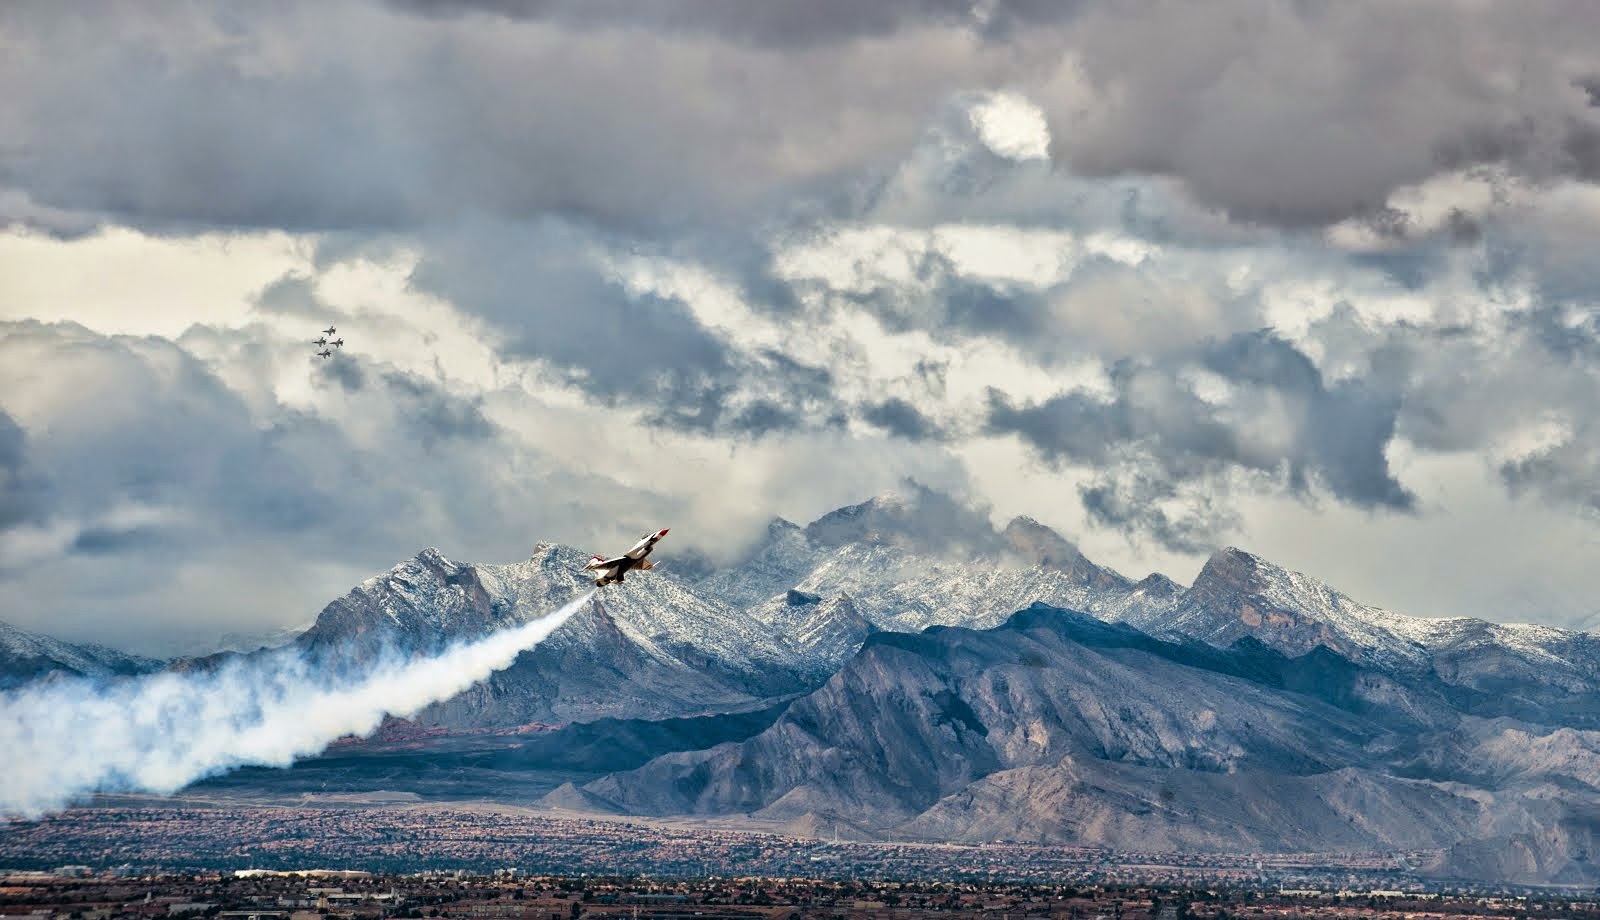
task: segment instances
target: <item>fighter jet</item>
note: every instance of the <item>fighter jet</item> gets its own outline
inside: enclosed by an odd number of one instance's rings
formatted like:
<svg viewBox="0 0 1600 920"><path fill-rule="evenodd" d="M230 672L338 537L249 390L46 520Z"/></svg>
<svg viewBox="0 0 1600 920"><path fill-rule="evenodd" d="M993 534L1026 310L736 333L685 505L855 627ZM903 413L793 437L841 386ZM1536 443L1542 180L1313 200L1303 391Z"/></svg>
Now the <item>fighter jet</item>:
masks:
<svg viewBox="0 0 1600 920"><path fill-rule="evenodd" d="M620 583L624 581L626 572L633 569L646 570L653 568L654 564L647 559L655 544L669 532L665 528L657 532L646 534L629 550L619 557L607 559L595 554L585 567L585 571L591 571L599 575L594 583L598 587L603 587L613 582Z"/></svg>
<svg viewBox="0 0 1600 920"><path fill-rule="evenodd" d="M322 331L327 335L332 335L336 333L336 329L333 325L327 329Z"/></svg>
<svg viewBox="0 0 1600 920"><path fill-rule="evenodd" d="M344 341L340 338L330 343L336 347L342 348Z"/></svg>
<svg viewBox="0 0 1600 920"><path fill-rule="evenodd" d="M316 353L325 359L331 356L332 351L325 348L325 349Z"/></svg>
<svg viewBox="0 0 1600 920"><path fill-rule="evenodd" d="M320 347L324 347L329 344L327 338L324 336L318 339L313 341L313 344Z"/></svg>

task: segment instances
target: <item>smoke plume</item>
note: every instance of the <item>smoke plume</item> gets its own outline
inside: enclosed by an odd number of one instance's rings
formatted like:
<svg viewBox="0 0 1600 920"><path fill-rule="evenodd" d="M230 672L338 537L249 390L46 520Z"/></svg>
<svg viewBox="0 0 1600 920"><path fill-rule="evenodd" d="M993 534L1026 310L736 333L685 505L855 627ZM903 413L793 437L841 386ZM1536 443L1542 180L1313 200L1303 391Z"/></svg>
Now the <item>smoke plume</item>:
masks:
<svg viewBox="0 0 1600 920"><path fill-rule="evenodd" d="M287 766L296 759L316 753L341 736L371 734L387 714L406 718L434 702L447 699L512 663L520 652L544 640L592 598L592 591L544 617L416 659L390 661L356 675L326 673L293 647L233 660L208 673L163 673L113 682L84 679L46 680L0 697L0 751L4 751L5 769L0 782L0 819L40 817L98 792L172 793L202 778L242 765Z"/></svg>

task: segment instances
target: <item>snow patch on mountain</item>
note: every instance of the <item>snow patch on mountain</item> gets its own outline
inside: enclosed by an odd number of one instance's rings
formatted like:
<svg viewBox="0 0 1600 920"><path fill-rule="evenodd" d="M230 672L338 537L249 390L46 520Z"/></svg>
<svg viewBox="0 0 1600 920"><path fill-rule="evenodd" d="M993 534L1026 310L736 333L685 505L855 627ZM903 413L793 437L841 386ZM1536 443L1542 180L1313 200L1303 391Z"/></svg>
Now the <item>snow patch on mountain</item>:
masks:
<svg viewBox="0 0 1600 920"><path fill-rule="evenodd" d="M161 665L158 661L91 644L75 644L23 630L0 622L0 687L13 686L52 673L58 673L98 678L141 673L157 669Z"/></svg>

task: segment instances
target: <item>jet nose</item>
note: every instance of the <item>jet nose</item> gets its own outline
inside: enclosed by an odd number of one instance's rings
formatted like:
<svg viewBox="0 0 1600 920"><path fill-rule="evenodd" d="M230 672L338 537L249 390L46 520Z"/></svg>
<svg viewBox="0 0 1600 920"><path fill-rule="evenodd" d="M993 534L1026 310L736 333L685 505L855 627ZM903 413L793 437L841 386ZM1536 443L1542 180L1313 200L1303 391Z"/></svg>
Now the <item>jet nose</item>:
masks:
<svg viewBox="0 0 1600 920"><path fill-rule="evenodd" d="M670 530L666 528L664 528L658 532L657 537L664 537Z"/></svg>

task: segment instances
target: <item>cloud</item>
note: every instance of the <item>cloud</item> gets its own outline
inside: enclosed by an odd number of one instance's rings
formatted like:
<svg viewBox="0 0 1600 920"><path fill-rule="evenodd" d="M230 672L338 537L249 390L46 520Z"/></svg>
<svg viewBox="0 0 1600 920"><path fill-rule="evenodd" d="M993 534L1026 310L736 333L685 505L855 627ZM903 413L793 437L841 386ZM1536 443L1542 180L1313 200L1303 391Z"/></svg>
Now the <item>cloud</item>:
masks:
<svg viewBox="0 0 1600 920"><path fill-rule="evenodd" d="M741 347L727 331L709 326L683 294L638 284L617 266L620 254L643 248L628 239L580 225L541 220L532 224L473 226L435 240L409 277L413 290L447 301L466 313L486 320L501 338L500 352L509 358L538 362L553 378L621 411L640 411L651 424L678 430L758 437L781 431L835 427L844 421L844 404L834 392L833 372L772 346ZM712 263L719 275L741 283L754 278L753 254L741 251L731 265ZM780 316L793 311L787 296L754 302L759 311ZM778 281L768 278L762 289L777 288Z"/></svg>
<svg viewBox="0 0 1600 920"><path fill-rule="evenodd" d="M1594 117L1580 81L1597 11L1583 4L1554 4L1533 10L1514 4L1425 3L1401 5L1367 2L1285 5L1266 10L1245 2L1196 6L1159 1L1089 10L1071 23L1069 43L1075 52L1062 78L1035 98L1051 116L1055 155L1089 174L1161 173L1179 177L1196 197L1241 219L1291 226L1325 225L1380 209L1392 191L1448 169L1491 163L1538 182L1562 175L1583 175L1583 146Z"/></svg>
<svg viewBox="0 0 1600 920"><path fill-rule="evenodd" d="M411 429L417 441L427 450L441 442L456 441L485 441L494 439L498 432L483 412L482 397L464 398L447 393L436 384L406 372L390 371L380 376L387 398L393 401L398 413ZM331 363L357 365L356 359L345 357L341 352Z"/></svg>
<svg viewBox="0 0 1600 920"><path fill-rule="evenodd" d="M896 397L863 406L862 417L868 423L907 440L918 441L942 438L943 433L930 419L905 399Z"/></svg>
<svg viewBox="0 0 1600 920"><path fill-rule="evenodd" d="M98 334L77 325L23 322L0 325L0 483L8 514L0 523L0 603L18 625L158 653L203 650L213 636L299 624L354 583L432 544L468 560L502 561L541 539L598 547L621 541L652 521L670 521L686 533L685 547L734 556L775 512L811 517L910 475L947 488L961 486L960 464L935 449L848 434L842 416L825 425L798 425L794 399L741 398L712 434L695 426L641 425L642 409L592 403L583 391L526 379L528 386L486 388L393 365L350 345L328 362L309 358L295 322L278 335L259 325L193 328L181 340ZM796 378L826 388L826 373L773 359ZM793 385L782 377L770 383L779 396Z"/></svg>
<svg viewBox="0 0 1600 920"><path fill-rule="evenodd" d="M472 13L496 15L512 19L535 19L583 29L622 25L659 32L709 35L764 47L798 48L891 35L904 28L934 25L971 25L981 22L976 6L966 0L893 0L869 4L837 0L809 3L744 3L737 0L653 0L645 3L599 2L571 2L567 0L394 0L395 7L437 17L457 16Z"/></svg>
<svg viewBox="0 0 1600 920"><path fill-rule="evenodd" d="M30 487L26 480L30 475L26 467L25 434L12 417L0 410L0 528L20 522L29 515Z"/></svg>
<svg viewBox="0 0 1600 920"><path fill-rule="evenodd" d="M632 293L607 271L599 256L620 242L567 224L545 221L529 226L490 226L449 237L431 245L410 279L416 289L446 300L491 322L505 334L504 353L544 360L596 395L606 398L655 394L672 401L693 402L730 372L732 359L726 344L703 328L681 302L647 293Z"/></svg>
<svg viewBox="0 0 1600 920"><path fill-rule="evenodd" d="M746 220L799 199L827 207L853 198L865 176L892 162L950 97L1025 100L1042 108L1048 128L1006 135L1029 156L1046 136L1057 164L1083 176L1171 176L1200 202L1244 222L1303 228L1380 215L1392 192L1446 171L1491 164L1527 181L1594 180L1600 118L1591 102L1594 65L1586 56L1596 12L1586 4L1338 3L1260 8L1232 0L1200 8L1159 0L1117 6L900 0L887 3L612 2L413 2L281 5L244 10L111 4L89 26L47 4L9 5L3 20L12 52L0 66L0 80L17 89L0 112L0 136L19 139L0 150L0 215L54 232L77 233L101 220L181 232L200 226L342 230L407 229L485 214L511 219L562 215L659 233L687 223Z"/></svg>
<svg viewBox="0 0 1600 920"><path fill-rule="evenodd" d="M1196 554L1212 552L1217 546L1219 536L1240 525L1240 517L1210 483L1187 483L1149 474L1134 465L1100 471L1078 489L1078 495L1090 522L1122 532L1134 541L1154 540L1159 545L1177 552Z"/></svg>
<svg viewBox="0 0 1600 920"><path fill-rule="evenodd" d="M330 387L327 413L238 392L191 352L166 339L98 335L80 327L15 322L0 327L0 402L6 414L0 422L5 507L18 510L0 521L0 538L29 557L28 567L0 574L7 609L30 622L47 613L59 629L157 649L185 631L239 629L264 622L304 622L309 604L332 597L362 573L389 565L431 543L482 553L527 542L540 507L551 513L534 530L570 530L576 515L538 497L547 491L564 496L597 481L581 471L544 470L532 476L520 468L534 451L487 419L481 395L459 395L438 382L381 365L358 370L363 386L351 387L352 375L317 364L310 373ZM285 593L281 584L258 593L229 591L224 584L260 585L282 579L286 571L315 570L324 598L278 607ZM284 341L281 362L300 363L305 346ZM215 575L225 582L197 594L191 589ZM633 491L606 482L608 493L624 498ZM48 609L22 597L49 598Z"/></svg>
<svg viewBox="0 0 1600 920"><path fill-rule="evenodd" d="M376 2L345 5L296 4L250 11L112 4L90 27L44 3L9 7L1 23L15 52L0 67L0 81L21 89L0 112L0 136L27 139L0 150L0 188L13 190L29 204L10 215L47 228L68 214L178 232L199 226L344 230L412 228L486 213L512 219L566 214L615 226L654 228L748 213L786 191L824 186L892 153L913 135L931 104L961 85L1003 83L1016 65L1017 50L980 41L963 25L905 7L888 15L894 28L833 31L842 14L870 20L880 13L833 3L830 12L787 3L760 13L732 3L702 14L697 3L662 13L662 21L707 18L709 28L648 30L635 21L588 24L583 5L561 5L572 17L421 16ZM752 37L800 36L819 28L815 41L767 47Z"/></svg>
<svg viewBox="0 0 1600 920"><path fill-rule="evenodd" d="M0 313L83 325L11 324L0 347L0 540L17 565L0 577L0 602L38 618L27 598L62 597L89 621L118 605L137 616L205 619L193 598L250 581L249 616L327 596L431 542L485 560L536 537L604 543L665 517L726 555L774 513L812 516L912 477L947 491L1050 508L1115 565L1186 564L1213 542L1271 532L1289 555L1315 542L1273 522L1319 515L1417 539L1408 521L1448 521L1462 498L1420 480L1432 464L1471 463L1536 532L1555 514L1594 515L1600 434L1592 397L1600 351L1592 254L1600 239L1595 62L1588 5L1308 3L957 4L936 0L857 4L411 0L230 9L108 3L92 21L29 2L0 9L0 82L0 220L34 228L0 235ZM327 362L308 358L304 332L336 322L352 344ZM294 593L239 573L276 568L321 580Z"/></svg>
<svg viewBox="0 0 1600 920"><path fill-rule="evenodd" d="M1414 509L1414 496L1396 480L1384 453L1397 427L1398 398L1359 378L1329 384L1314 363L1292 345L1269 332L1235 336L1168 363L1125 360L1112 369L1110 399L1083 392L1064 393L1039 403L1015 405L998 390L990 393L987 427L993 433L1018 435L1050 462L1079 464L1106 471L1082 496L1093 517L1105 523L1146 530L1169 546L1193 549L1202 545L1204 533L1196 524L1179 525L1151 503L1197 483L1225 491L1231 477L1241 473L1304 497L1320 491L1356 506L1405 512ZM1215 522L1226 518L1209 512L1190 516Z"/></svg>
<svg viewBox="0 0 1600 920"><path fill-rule="evenodd" d="M265 286L255 298L252 305L254 309L265 314L289 317L300 320L309 320L314 325L324 321L339 322L345 318L344 314L332 307L319 297L311 278L306 275L290 273L276 279Z"/></svg>

